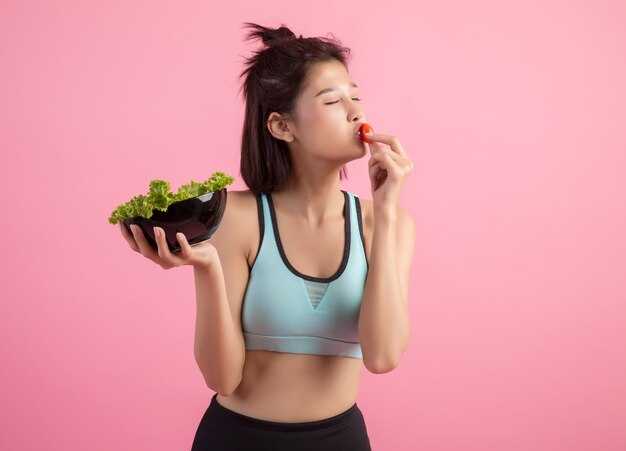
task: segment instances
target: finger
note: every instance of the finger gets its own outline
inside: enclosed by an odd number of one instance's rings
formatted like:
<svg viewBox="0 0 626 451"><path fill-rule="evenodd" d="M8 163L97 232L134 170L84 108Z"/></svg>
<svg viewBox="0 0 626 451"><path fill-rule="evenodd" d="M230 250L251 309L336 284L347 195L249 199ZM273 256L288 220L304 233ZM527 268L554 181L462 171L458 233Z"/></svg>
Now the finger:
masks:
<svg viewBox="0 0 626 451"><path fill-rule="evenodd" d="M158 240L157 242L159 246L159 256L168 263L171 267L184 265L186 257L181 258L176 254L172 252L167 244L167 239L165 235L165 231L160 227L155 227L159 232ZM184 236L180 231L175 235L180 245L180 235Z"/></svg>
<svg viewBox="0 0 626 451"><path fill-rule="evenodd" d="M398 177L399 177L401 170L402 170L400 166L398 161L394 160L389 153L381 153L376 155L377 162L381 168L389 173L393 174Z"/></svg>
<svg viewBox="0 0 626 451"><path fill-rule="evenodd" d="M132 234L124 223L120 221L119 224L120 229L122 234L126 240L133 251L140 252L140 250Z"/></svg>
<svg viewBox="0 0 626 451"><path fill-rule="evenodd" d="M379 166L377 165L370 166L369 173L370 179L372 179L373 180L381 170Z"/></svg>
<svg viewBox="0 0 626 451"><path fill-rule="evenodd" d="M403 161L402 157L397 156L393 157L394 154L391 152L380 152L373 155L371 159L374 161L369 164L371 165L378 164L381 168L386 169L390 166L396 167L400 167Z"/></svg>
<svg viewBox="0 0 626 451"><path fill-rule="evenodd" d="M398 160L393 159L389 154L385 154L383 158L385 163L383 165L387 170L395 175L397 179L400 179L408 167L405 162L409 160L402 158Z"/></svg>
<svg viewBox="0 0 626 451"><path fill-rule="evenodd" d="M374 166L370 171L370 176L371 184L374 190L376 190L380 187L387 176L387 171L383 169L378 166Z"/></svg>
<svg viewBox="0 0 626 451"><path fill-rule="evenodd" d="M380 147L374 154L373 152L373 156L386 154L390 156L393 159L397 161L404 159L404 157L387 147Z"/></svg>
<svg viewBox="0 0 626 451"><path fill-rule="evenodd" d="M382 155L382 163L381 165L385 170L390 171L394 173L399 173L400 171L400 166L399 166L397 161L392 158L390 154L386 153Z"/></svg>
<svg viewBox="0 0 626 451"><path fill-rule="evenodd" d="M384 148L372 155L372 157L369 162L369 165L373 165L375 161L385 160L385 156L390 157L398 167L399 170L403 170L409 172L409 173L413 170L414 166L413 162L407 158L401 156L395 153L387 148Z"/></svg>
<svg viewBox="0 0 626 451"><path fill-rule="evenodd" d="M399 140L396 136L391 135L379 134L371 133L373 134L366 134L366 137L370 140L376 142L381 142L386 144L390 146L392 150L401 155L405 157L408 157L404 149Z"/></svg>
<svg viewBox="0 0 626 451"><path fill-rule="evenodd" d="M181 249L181 254L184 261L188 261L191 255L191 247L187 240L186 241L186 237L182 232L178 232L176 235L177 241L179 242Z"/></svg>
<svg viewBox="0 0 626 451"><path fill-rule="evenodd" d="M147 241L144 235L142 230L139 226L135 224L131 224L131 229L136 242L139 247L141 254L150 259L157 262L158 256L157 254Z"/></svg>
<svg viewBox="0 0 626 451"><path fill-rule="evenodd" d="M369 168L369 175L371 180L377 180L383 175L384 171L384 169L382 168L377 160L373 159L373 163Z"/></svg>
<svg viewBox="0 0 626 451"><path fill-rule="evenodd" d="M157 252L160 258L165 262L168 267L178 266L181 264L180 259L171 252L168 245L165 233L165 231L161 228L155 225L154 229L155 239L158 248Z"/></svg>

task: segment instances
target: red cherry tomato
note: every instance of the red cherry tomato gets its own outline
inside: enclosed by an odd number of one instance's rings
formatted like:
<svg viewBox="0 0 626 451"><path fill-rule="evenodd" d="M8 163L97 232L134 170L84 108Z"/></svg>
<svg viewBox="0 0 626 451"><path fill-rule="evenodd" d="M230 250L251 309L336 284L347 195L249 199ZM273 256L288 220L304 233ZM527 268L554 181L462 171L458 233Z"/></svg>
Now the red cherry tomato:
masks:
<svg viewBox="0 0 626 451"><path fill-rule="evenodd" d="M359 130L360 132L360 139L365 142L369 143L373 142L366 137L366 133L370 132L374 133L372 128L369 124L365 123L363 123Z"/></svg>

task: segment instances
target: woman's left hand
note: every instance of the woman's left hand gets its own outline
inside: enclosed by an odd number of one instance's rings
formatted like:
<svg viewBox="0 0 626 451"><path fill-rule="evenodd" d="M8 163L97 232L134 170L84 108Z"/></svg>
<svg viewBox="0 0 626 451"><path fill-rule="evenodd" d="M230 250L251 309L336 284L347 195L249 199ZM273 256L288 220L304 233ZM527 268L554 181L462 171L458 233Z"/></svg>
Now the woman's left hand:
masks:
<svg viewBox="0 0 626 451"><path fill-rule="evenodd" d="M406 180L413 169L414 165L407 155L397 137L390 135L373 133L371 134L366 134L367 139L373 142L368 143L371 155L368 165L371 184L373 202L375 208L386 207L393 207L394 211L398 204L400 192ZM388 147L380 143L388 144Z"/></svg>

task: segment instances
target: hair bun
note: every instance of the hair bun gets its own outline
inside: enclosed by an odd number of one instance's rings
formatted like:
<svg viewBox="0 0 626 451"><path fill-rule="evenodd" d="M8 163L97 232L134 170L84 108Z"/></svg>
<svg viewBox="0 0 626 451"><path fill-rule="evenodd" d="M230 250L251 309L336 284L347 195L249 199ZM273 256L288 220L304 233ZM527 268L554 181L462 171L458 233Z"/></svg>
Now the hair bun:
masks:
<svg viewBox="0 0 626 451"><path fill-rule="evenodd" d="M288 27L282 26L277 29L265 29L262 35L262 40L265 45L271 46L281 41L291 39L295 39L296 36ZM302 35L299 36L302 37Z"/></svg>
<svg viewBox="0 0 626 451"><path fill-rule="evenodd" d="M298 39L302 39L302 33L297 39L295 34L287 27L283 25L276 29L270 28L251 22L244 22L244 26L250 29L246 36L245 40L260 39L266 47L271 47L282 42L291 41Z"/></svg>

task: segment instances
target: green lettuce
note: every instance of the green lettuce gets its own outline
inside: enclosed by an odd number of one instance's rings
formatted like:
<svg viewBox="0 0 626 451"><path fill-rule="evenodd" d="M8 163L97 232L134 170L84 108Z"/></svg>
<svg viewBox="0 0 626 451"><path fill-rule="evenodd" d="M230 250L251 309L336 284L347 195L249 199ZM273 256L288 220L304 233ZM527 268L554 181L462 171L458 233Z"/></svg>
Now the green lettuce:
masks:
<svg viewBox="0 0 626 451"><path fill-rule="evenodd" d="M108 223L115 224L131 217L140 216L146 218L150 218L153 214L153 210L159 210L165 212L170 205L176 202L199 196L207 193L220 190L233 183L234 178L218 171L213 173L210 178L201 183L191 180L190 183L180 186L176 194L170 193L170 182L158 179L152 180L149 185L149 193L146 195L138 195L134 197L129 201L120 205L113 211L108 219Z"/></svg>

